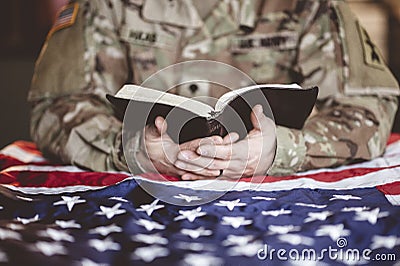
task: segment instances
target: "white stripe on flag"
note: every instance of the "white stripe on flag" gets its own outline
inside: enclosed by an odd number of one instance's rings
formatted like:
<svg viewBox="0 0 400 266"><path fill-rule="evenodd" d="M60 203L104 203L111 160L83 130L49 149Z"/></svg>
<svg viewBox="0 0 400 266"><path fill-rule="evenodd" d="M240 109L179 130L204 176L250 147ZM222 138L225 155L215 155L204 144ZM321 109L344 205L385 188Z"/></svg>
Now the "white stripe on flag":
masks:
<svg viewBox="0 0 400 266"><path fill-rule="evenodd" d="M400 205L400 195L385 195L389 202L393 205Z"/></svg>
<svg viewBox="0 0 400 266"><path fill-rule="evenodd" d="M15 145L12 144L7 146L0 151L0 153L14 158L25 163L43 162L46 161L43 157L37 154L31 153L22 149L19 147Z"/></svg>

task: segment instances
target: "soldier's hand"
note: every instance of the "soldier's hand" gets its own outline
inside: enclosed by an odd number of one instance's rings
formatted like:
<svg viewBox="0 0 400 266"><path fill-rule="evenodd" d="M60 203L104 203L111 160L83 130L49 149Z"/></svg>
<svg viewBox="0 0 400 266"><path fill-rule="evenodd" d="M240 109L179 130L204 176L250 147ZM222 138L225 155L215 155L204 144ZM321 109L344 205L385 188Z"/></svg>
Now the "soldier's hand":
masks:
<svg viewBox="0 0 400 266"><path fill-rule="evenodd" d="M174 166L190 173L183 174L182 179L194 180L203 178L197 174L203 171L222 170L222 177L233 178L248 177L258 175L265 175L273 162L276 149L276 138L274 122L265 116L261 106L258 105L253 108L251 115L251 120L254 127L243 140L237 141L238 137L235 133L226 136L221 144L200 144L199 148L194 152L190 150L181 151L178 155L178 159Z"/></svg>
<svg viewBox="0 0 400 266"><path fill-rule="evenodd" d="M167 134L167 122L161 117L157 117L154 126L147 126L144 130L143 139L137 158L139 164L148 172L155 172L175 176L181 176L187 174L187 171L178 168L173 164L177 161L177 156L180 150L190 150L194 152L200 145L200 143L222 143L222 137L214 137L202 139L198 139L187 142L180 145L176 144ZM198 175L202 179L209 178L214 178L219 175L219 170L207 170Z"/></svg>

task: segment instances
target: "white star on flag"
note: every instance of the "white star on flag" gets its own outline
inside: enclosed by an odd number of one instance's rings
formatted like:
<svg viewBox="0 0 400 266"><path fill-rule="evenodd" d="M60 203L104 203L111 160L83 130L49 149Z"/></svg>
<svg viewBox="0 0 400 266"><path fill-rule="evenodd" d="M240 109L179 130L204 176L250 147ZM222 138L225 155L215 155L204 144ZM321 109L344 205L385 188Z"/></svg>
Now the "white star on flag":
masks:
<svg viewBox="0 0 400 266"><path fill-rule="evenodd" d="M89 246L93 247L94 248L98 251L100 252L104 252L108 250L112 250L117 251L121 249L120 243L119 245L118 243L111 241L113 240L109 237L106 237L108 238L102 240L100 239L92 239L88 241Z"/></svg>
<svg viewBox="0 0 400 266"><path fill-rule="evenodd" d="M221 265L223 264L223 260L220 258L207 254L186 254L183 261L185 264L183 265L200 266L208 266Z"/></svg>
<svg viewBox="0 0 400 266"><path fill-rule="evenodd" d="M376 208L370 211L362 211L356 212L356 217L353 219L356 221L367 221L371 224L375 225L377 221L380 217L381 218L388 216L390 214L387 212L381 212L380 214L380 209L378 208Z"/></svg>
<svg viewBox="0 0 400 266"><path fill-rule="evenodd" d="M155 229L159 229L161 230L165 229L165 226L154 221L147 220L143 219L140 219L135 223L146 228L147 231L151 231Z"/></svg>
<svg viewBox="0 0 400 266"><path fill-rule="evenodd" d="M80 264L78 265L85 266L108 266L107 264L97 263L87 258L83 258L80 262Z"/></svg>
<svg viewBox="0 0 400 266"><path fill-rule="evenodd" d="M0 238L1 240L12 239L17 240L21 240L21 237L19 233L9 230L0 228Z"/></svg>
<svg viewBox="0 0 400 266"><path fill-rule="evenodd" d="M255 196L251 198L255 200L259 200L272 201L277 199L273 197L271 197L257 196Z"/></svg>
<svg viewBox="0 0 400 266"><path fill-rule="evenodd" d="M17 198L25 201L31 202L34 200L31 198L25 197L17 195L16 196Z"/></svg>
<svg viewBox="0 0 400 266"><path fill-rule="evenodd" d="M281 234L283 235L279 235L278 238L280 241L288 243L294 246L300 245L304 245L311 246L314 244L314 239L309 237L302 236L297 234Z"/></svg>
<svg viewBox="0 0 400 266"><path fill-rule="evenodd" d="M111 197L108 199L118 201L126 203L130 202L129 201L121 197Z"/></svg>
<svg viewBox="0 0 400 266"><path fill-rule="evenodd" d="M208 236L212 235L212 231L211 230L207 230L203 227L200 227L196 229L187 229L185 228L181 229L181 233L190 237L193 239L196 239L200 237L201 236Z"/></svg>
<svg viewBox="0 0 400 266"><path fill-rule="evenodd" d="M160 246L154 245L149 246L136 248L132 255L132 259L138 259L142 260L147 263L151 262L155 259L160 257L164 257L169 255L169 250L166 248Z"/></svg>
<svg viewBox="0 0 400 266"><path fill-rule="evenodd" d="M188 203L192 202L193 201L198 201L203 199L197 196L193 196L181 194L176 195L178 196L174 196L174 198L181 199L187 202Z"/></svg>
<svg viewBox="0 0 400 266"><path fill-rule="evenodd" d="M237 235L228 235L226 239L222 242L222 245L227 246L235 245L240 246L245 246L249 243L254 240L254 236L250 235L245 235L241 236Z"/></svg>
<svg viewBox="0 0 400 266"><path fill-rule="evenodd" d="M176 247L180 249L193 251L200 252L209 251L211 252L216 250L214 246L210 245L205 245L201 243L191 242L178 242L177 244L176 242Z"/></svg>
<svg viewBox="0 0 400 266"><path fill-rule="evenodd" d="M300 226L286 225L281 226L279 225L270 225L268 226L269 234L286 234L290 232L299 231L300 231L301 227Z"/></svg>
<svg viewBox="0 0 400 266"><path fill-rule="evenodd" d="M233 217L224 216L223 218L222 216L222 225L229 225L236 229L243 225L248 225L252 224L252 220L246 220L246 218L241 216Z"/></svg>
<svg viewBox="0 0 400 266"><path fill-rule="evenodd" d="M64 246L63 247L60 243L54 242L47 242L39 241L34 245L34 249L35 248L42 253L47 256L59 255L63 255L67 254L67 252Z"/></svg>
<svg viewBox="0 0 400 266"><path fill-rule="evenodd" d="M320 205L312 204L304 203L298 202L300 203L295 203L296 206L299 206L308 207L320 209L325 208L328 206L326 205Z"/></svg>
<svg viewBox="0 0 400 266"><path fill-rule="evenodd" d="M139 211L145 211L148 216L152 216L151 215L155 210L160 209L166 207L163 205L158 205L156 204L160 201L157 199L150 204L147 204L141 205L139 209L136 210Z"/></svg>
<svg viewBox="0 0 400 266"><path fill-rule="evenodd" d="M168 244L168 239L167 239L163 237L159 234L158 233L156 234L148 234L150 235L144 234L138 234L132 237L132 240L138 242L140 242L151 245L152 244L159 244L164 245Z"/></svg>
<svg viewBox="0 0 400 266"><path fill-rule="evenodd" d="M332 195L333 197L329 199L330 201L335 200L347 200L345 201L352 200L361 200L362 198L357 196L349 195Z"/></svg>
<svg viewBox="0 0 400 266"><path fill-rule="evenodd" d="M63 241L74 242L74 237L65 232L60 230L56 230L52 228L48 228L44 231L37 232L39 233L37 234L42 237L48 237L55 241Z"/></svg>
<svg viewBox="0 0 400 266"><path fill-rule="evenodd" d="M384 248L392 250L395 246L400 245L400 238L399 238L395 236L384 236L376 235L372 237L372 243L369 247L373 250L380 248Z"/></svg>
<svg viewBox="0 0 400 266"><path fill-rule="evenodd" d="M81 225L75 222L75 220L64 221L62 220L57 220L56 219L55 224L64 229L71 228L77 228L77 229L81 228Z"/></svg>
<svg viewBox="0 0 400 266"><path fill-rule="evenodd" d="M338 256L337 260L336 261L341 263L347 266L351 266L355 265L359 266L361 265L370 264L370 260L367 260L355 252L353 253L349 252L345 255L347 256ZM319 264L318 266L320 266Z"/></svg>
<svg viewBox="0 0 400 266"><path fill-rule="evenodd" d="M300 254L300 256L298 256L298 260L296 257L296 260L288 260L289 264L287 265L298 266L305 266L303 265L312 266L330 266L330 265L319 260L310 260L308 255L304 254Z"/></svg>
<svg viewBox="0 0 400 266"><path fill-rule="evenodd" d="M304 221L304 223L306 223L318 220L323 221L324 221L330 216L333 214L331 211L324 211L322 212L310 212L309 211L308 216Z"/></svg>
<svg viewBox="0 0 400 266"><path fill-rule="evenodd" d="M335 225L323 225L319 227L320 228L316 230L315 235L318 236L328 236L334 241L335 241L340 237L344 237L350 235L350 231L346 229L344 229L344 225L342 224L339 224Z"/></svg>
<svg viewBox="0 0 400 266"><path fill-rule="evenodd" d="M220 200L219 203L216 203L213 205L225 207L230 211L233 211L234 208L238 206L245 206L248 204L244 203L240 203L240 199L237 199L233 201L228 201Z"/></svg>
<svg viewBox="0 0 400 266"><path fill-rule="evenodd" d="M15 219L25 225L31 223L36 222L40 220L39 217L38 213L37 215L36 215L32 218L24 218L18 217Z"/></svg>
<svg viewBox="0 0 400 266"><path fill-rule="evenodd" d="M345 207L340 210L343 212L358 212L368 210L371 208L364 206L362 207Z"/></svg>
<svg viewBox="0 0 400 266"><path fill-rule="evenodd" d="M290 214L293 212L290 210L286 210L282 208L283 209L277 210L272 210L266 211L262 211L261 214L265 216L271 216L276 217L282 215Z"/></svg>
<svg viewBox="0 0 400 266"><path fill-rule="evenodd" d="M81 197L77 196L70 197L68 196L61 196L62 200L54 203L52 204L56 206L59 205L66 205L69 212L71 212L75 204L83 203L87 201L79 198Z"/></svg>
<svg viewBox="0 0 400 266"><path fill-rule="evenodd" d="M206 212L202 212L201 209L201 207L198 207L198 208L190 210L185 211L183 210L179 210L180 215L174 218L174 221L178 221L181 220L186 219L190 222L193 222L196 218L201 217L206 215Z"/></svg>
<svg viewBox="0 0 400 266"><path fill-rule="evenodd" d="M23 230L25 227L23 225L12 223L11 223L7 225L8 228L14 231Z"/></svg>
<svg viewBox="0 0 400 266"><path fill-rule="evenodd" d="M99 234L103 236L106 236L112 233L122 232L122 228L114 224L110 224L112 225L104 226L100 226L90 230L89 231L90 234Z"/></svg>
<svg viewBox="0 0 400 266"><path fill-rule="evenodd" d="M228 249L228 254L231 256L242 256L253 257L257 255L260 249L261 249L265 246L264 245L261 241L254 241L256 242L249 243L245 246L234 246Z"/></svg>
<svg viewBox="0 0 400 266"><path fill-rule="evenodd" d="M117 203L117 204L110 208L111 207L100 206L100 210L102 210L95 213L95 214L99 215L103 215L107 217L107 219L111 219L116 215L122 214L126 213L126 210L122 209L118 209L120 208L122 204L121 203Z"/></svg>

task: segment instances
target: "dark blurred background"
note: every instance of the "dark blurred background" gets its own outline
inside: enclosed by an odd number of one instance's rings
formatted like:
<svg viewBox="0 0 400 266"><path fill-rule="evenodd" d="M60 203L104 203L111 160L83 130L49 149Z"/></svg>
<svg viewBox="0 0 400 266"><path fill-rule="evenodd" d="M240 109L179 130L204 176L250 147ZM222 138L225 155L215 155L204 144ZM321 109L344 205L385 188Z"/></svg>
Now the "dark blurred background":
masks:
<svg viewBox="0 0 400 266"><path fill-rule="evenodd" d="M57 10L66 1L62 0L1 0L0 19L0 80L1 84L0 109L0 148L18 139L29 140L29 106L26 100L33 72L34 64L41 47L54 20Z"/></svg>
<svg viewBox="0 0 400 266"><path fill-rule="evenodd" d="M39 53L40 49L53 22L57 11L67 0L1 0L2 6L0 10L0 77L2 92L0 99L0 148L18 139L29 140L29 112L30 108L26 101L27 92L29 88L35 61ZM351 7L370 34L372 38L380 48L395 76L400 80L400 0L350 0ZM400 117L398 113L398 118L392 131L400 132Z"/></svg>

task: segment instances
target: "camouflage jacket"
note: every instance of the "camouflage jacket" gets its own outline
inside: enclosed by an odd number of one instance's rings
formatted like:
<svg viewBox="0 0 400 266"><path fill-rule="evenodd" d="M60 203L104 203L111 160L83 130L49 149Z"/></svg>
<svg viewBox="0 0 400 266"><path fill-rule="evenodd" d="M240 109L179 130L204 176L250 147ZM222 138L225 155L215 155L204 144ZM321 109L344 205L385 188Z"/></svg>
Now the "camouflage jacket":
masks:
<svg viewBox="0 0 400 266"><path fill-rule="evenodd" d="M60 12L37 61L29 97L33 105L31 121L31 134L41 150L49 157L96 171L111 170L128 170L121 148L121 122L115 116L112 108L105 98L106 93L113 94L125 83L141 84L146 78L160 69L178 62L195 59L211 59L229 64L245 72L258 83L298 83L304 87L317 85L321 88L315 114L309 118L301 131L277 126L277 154L269 174L276 175L289 174L307 169L336 166L358 160L368 160L383 153L397 107L398 84L385 64L378 50L352 13L344 1L334 0L315 1L311 0L234 0L228 1L204 0L78 0L71 2ZM181 91L186 95L190 95L190 91Z"/></svg>

